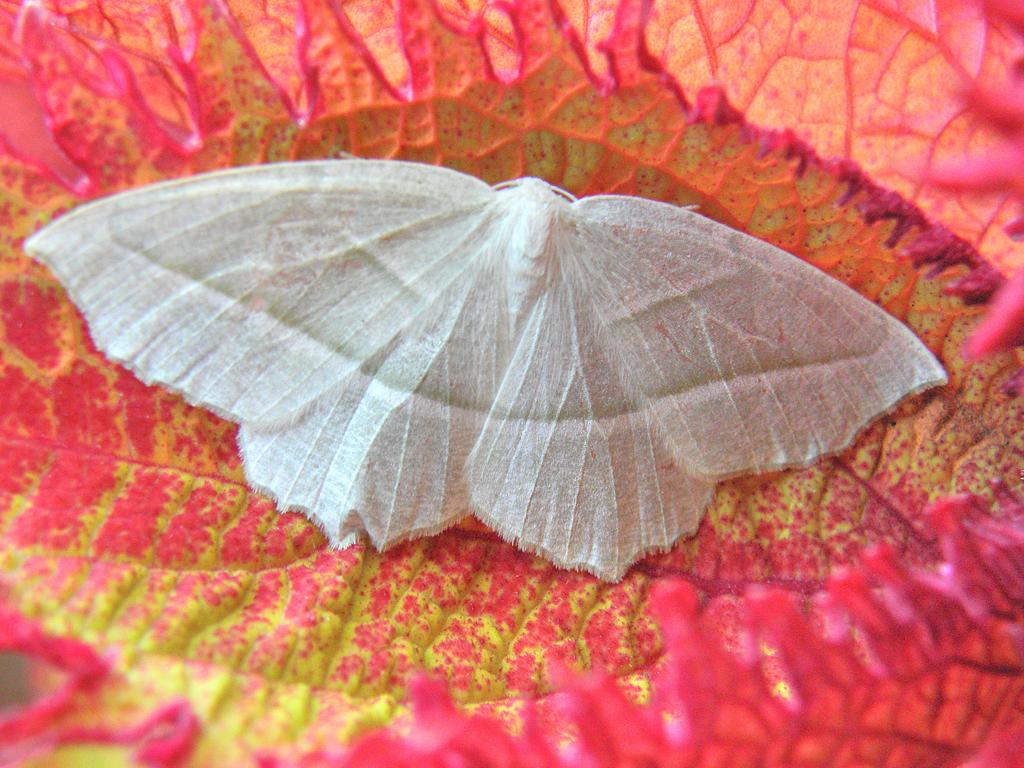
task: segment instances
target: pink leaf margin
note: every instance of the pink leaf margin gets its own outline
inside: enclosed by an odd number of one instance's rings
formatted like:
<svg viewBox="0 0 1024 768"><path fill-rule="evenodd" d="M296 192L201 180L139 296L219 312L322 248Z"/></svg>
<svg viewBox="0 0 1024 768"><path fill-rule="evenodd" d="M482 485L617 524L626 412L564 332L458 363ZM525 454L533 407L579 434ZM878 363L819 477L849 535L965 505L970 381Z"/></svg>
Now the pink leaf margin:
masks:
<svg viewBox="0 0 1024 768"><path fill-rule="evenodd" d="M1007 73L1008 81L997 89L979 81L972 84L965 92L965 103L1002 142L987 158L975 162L950 165L933 170L930 178L945 189L979 193L1008 192L1016 201L1022 213L1007 225L1007 232L1017 239L1024 237L1024 59L1020 59L1015 69ZM975 359L1024 346L1024 270L1020 270L999 288L984 319L966 344L965 353ZM990 19L1004 24L1024 40L1024 12L1020 3L1013 0L986 0L985 5ZM1002 386L1005 394L1018 395L1024 392L1024 369L1020 369Z"/></svg>
<svg viewBox="0 0 1024 768"><path fill-rule="evenodd" d="M192 751L200 730L199 721L188 701L172 701L160 706L137 724L121 727L81 727L65 721L66 716L88 709L92 699L112 676L112 664L89 645L77 640L52 635L16 611L0 605L0 651L19 653L64 673L65 679L54 691L19 709L0 715L0 760L5 764L19 763L30 758L41 760L63 745L116 745L134 747L133 756L136 763L154 768L177 768L185 763Z"/></svg>

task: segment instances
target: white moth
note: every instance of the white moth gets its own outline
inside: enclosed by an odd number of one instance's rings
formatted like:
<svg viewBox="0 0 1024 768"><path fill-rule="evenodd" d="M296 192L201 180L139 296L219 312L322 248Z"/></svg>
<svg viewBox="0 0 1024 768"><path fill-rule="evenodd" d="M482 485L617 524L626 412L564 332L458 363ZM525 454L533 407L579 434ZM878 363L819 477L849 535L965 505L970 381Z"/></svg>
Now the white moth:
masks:
<svg viewBox="0 0 1024 768"><path fill-rule="evenodd" d="M364 530L376 547L439 531L471 511L506 538L557 563L615 580L645 551L665 548L696 529L719 478L805 464L846 447L864 426L908 395L947 381L942 366L910 330L856 292L791 255L689 210L640 198L608 195L577 199L539 180L527 177L495 187L449 169L398 161L344 160L276 164L222 171L134 190L82 206L31 237L25 249L53 269L85 316L96 345L139 375L240 424L239 443L248 481L287 509L300 510L321 526L335 546L345 546Z"/></svg>

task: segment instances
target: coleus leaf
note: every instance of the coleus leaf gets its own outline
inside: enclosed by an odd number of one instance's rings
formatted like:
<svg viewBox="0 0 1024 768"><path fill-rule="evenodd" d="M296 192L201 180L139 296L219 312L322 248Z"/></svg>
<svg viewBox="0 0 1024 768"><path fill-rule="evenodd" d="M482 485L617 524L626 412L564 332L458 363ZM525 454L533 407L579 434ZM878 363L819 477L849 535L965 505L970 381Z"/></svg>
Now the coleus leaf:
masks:
<svg viewBox="0 0 1024 768"><path fill-rule="evenodd" d="M665 659L653 673L654 697L649 707L637 707L605 676L571 679L552 704L575 739L563 749L539 727L535 705L528 702L523 733L512 736L494 727L493 721L459 712L435 682L417 678L410 690L414 717L410 733L374 733L361 738L350 750L323 749L293 762L268 758L264 765L382 766L439 766L466 764L496 766L674 766L713 765L725 754L738 765L956 765L970 754L974 713L965 711L945 724L949 731L912 742L900 729L936 703L921 672L932 663L956 669L986 645L986 663L998 665L997 657L1019 666L1019 634L1024 582L998 565L1020 558L1024 547L1019 525L1024 504L1004 491L1003 520L991 520L979 497L955 496L932 505L931 515L948 558L942 575L904 568L891 547L876 547L865 554L861 571L840 569L815 599L811 619L785 589L750 588L729 622L738 635L739 652L722 649L722 618L706 606L702 610L694 588L680 580L665 580L653 589L651 603L665 634ZM974 764L990 767L1016 765L1021 736L1016 725L984 745ZM915 691L898 701L890 698L894 686ZM857 628L859 642L850 642L849 625ZM784 686L785 696L773 695L772 686ZM995 579L1001 584L990 601Z"/></svg>
<svg viewBox="0 0 1024 768"><path fill-rule="evenodd" d="M1013 203L1007 196L985 199L951 196L922 181L922 170L928 163L981 157L988 142L986 126L964 106L959 92L974 78L1002 79L1020 44L1003 25L990 24L980 3L948 2L924 3L886 0L805 4L799 12L783 0L749 0L738 3L655 4L651 24L645 29L647 46L679 80L692 88L720 81L732 102L751 122L765 127L793 130L824 156L848 157L879 183L895 191L984 252L1007 272L1021 263L1020 251L999 227L1013 216Z"/></svg>
<svg viewBox="0 0 1024 768"><path fill-rule="evenodd" d="M815 742L827 721L801 719L799 667L764 660L765 652L786 656L786 625L835 668L822 704L842 713L866 689L872 705L833 748L798 755L808 764L881 764L880 750L939 766L979 749L988 730L1018 722L1021 665L982 614L953 614L952 637L980 637L963 655L938 654L912 672L889 674L881 660L850 662L857 650L821 642L778 593L746 597L749 585L770 583L801 599L813 596L868 543L898 554L880 562L887 611L902 617L901 631L930 632L913 579L952 558L924 510L927 501L952 492L991 494L990 479L1015 482L1020 460L1020 406L995 391L1011 370L1009 356L968 364L958 353L979 312L942 293L964 267L924 278L896 254L912 238L927 260L954 240L898 195L885 193L855 165L822 162L796 134L843 155L814 131L815 115L792 109L789 134L766 132L659 52L657 32L690 13L691 4L660 4L645 27L637 7L399 2L381 19L377 3L221 5L219 17L198 4L170 3L149 14L121 2L78 5L72 15L30 6L4 48L38 102L51 141L100 192L226 165L350 152L444 163L492 181L533 173L580 194L616 191L699 205L705 213L783 246L839 277L908 322L941 357L952 377L945 393L917 398L871 428L849 451L810 470L739 479L723 485L697 537L639 565L617 586L554 569L516 551L470 520L454 531L379 554L359 547L335 553L303 518L279 514L243 485L231 426L137 380L96 354L78 317L50 275L20 254L19 240L74 198L38 170L56 162L31 141L0 167L4 180L0 310L4 331L0 372L0 559L13 606L52 631L118 652L115 672L96 698L64 717L76 723L145 722L155 703L186 697L202 724L193 758L219 765L264 751L295 756L392 719L410 700L444 706L411 677L422 666L447 682L462 710L508 722L523 716L523 697L539 696L537 720L555 731L571 722L559 712L551 678L559 668L605 670L626 702L647 699L657 669L728 670L737 648L760 651L759 684L748 692L763 740L789 728ZM670 662L648 598L652 585L681 576L700 590L690 666ZM722 734L704 760L737 759L762 749L738 712L701 725ZM881 14L943 62L949 56L912 5ZM761 18L775 7L754 5L713 48L720 61L734 35L783 35ZM923 94L934 98L933 80L906 77L894 100L894 137ZM855 588L858 634L883 633L892 624L870 622L873 592ZM814 40L796 32L766 56L814 58ZM725 89L747 112L757 111L738 68ZM993 33L979 55L995 69L1005 39ZM859 165L879 169L888 153L875 147ZM711 707L707 685L693 689L695 709ZM957 258L979 267L977 253L961 243Z"/></svg>

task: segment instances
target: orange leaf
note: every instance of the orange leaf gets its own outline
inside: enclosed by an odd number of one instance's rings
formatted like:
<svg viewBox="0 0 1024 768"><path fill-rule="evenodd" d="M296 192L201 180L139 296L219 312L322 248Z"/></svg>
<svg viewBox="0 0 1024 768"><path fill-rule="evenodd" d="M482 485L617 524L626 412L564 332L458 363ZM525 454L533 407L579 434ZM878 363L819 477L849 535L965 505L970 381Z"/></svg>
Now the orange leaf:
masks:
<svg viewBox="0 0 1024 768"><path fill-rule="evenodd" d="M989 25L979 4L954 2L931 3L894 0L789 3L784 0L747 0L735 4L698 0L692 3L657 3L645 36L648 47L690 92L709 83L721 83L730 99L751 122L768 128L791 129L824 156L850 158L876 181L897 192L977 247L1007 272L1024 263L1020 252L1001 230L1015 213L1010 197L953 196L921 182L921 172L930 163L982 156L993 140L977 117L964 109L960 94L973 78L1003 80L1021 47L1003 27Z"/></svg>

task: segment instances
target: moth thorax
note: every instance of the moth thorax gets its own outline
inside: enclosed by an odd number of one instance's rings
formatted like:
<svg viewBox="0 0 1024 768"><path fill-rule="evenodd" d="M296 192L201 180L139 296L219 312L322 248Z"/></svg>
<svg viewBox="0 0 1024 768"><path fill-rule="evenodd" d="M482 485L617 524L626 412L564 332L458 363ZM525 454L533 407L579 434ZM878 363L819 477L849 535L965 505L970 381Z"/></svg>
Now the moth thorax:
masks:
<svg viewBox="0 0 1024 768"><path fill-rule="evenodd" d="M564 235L564 218L568 210L568 202L548 184L538 179L524 178L498 192L498 203L503 224L499 229L502 235L499 246L505 261L505 267L508 278L508 301L513 316L520 316L527 312L538 296L544 293L548 284L558 272L559 239Z"/></svg>

